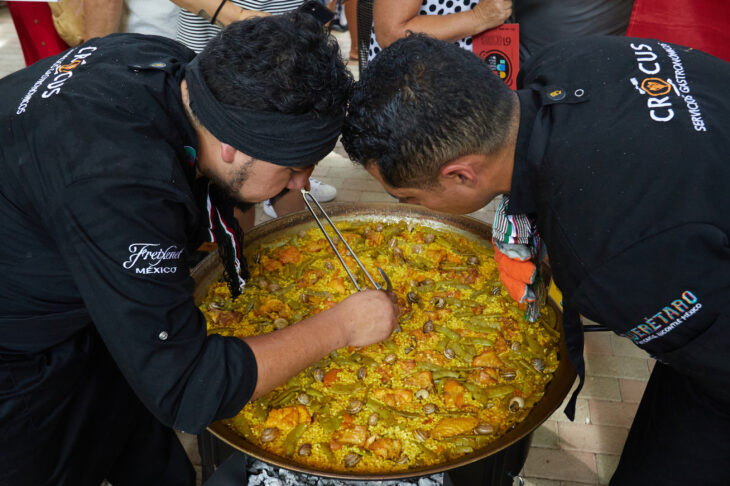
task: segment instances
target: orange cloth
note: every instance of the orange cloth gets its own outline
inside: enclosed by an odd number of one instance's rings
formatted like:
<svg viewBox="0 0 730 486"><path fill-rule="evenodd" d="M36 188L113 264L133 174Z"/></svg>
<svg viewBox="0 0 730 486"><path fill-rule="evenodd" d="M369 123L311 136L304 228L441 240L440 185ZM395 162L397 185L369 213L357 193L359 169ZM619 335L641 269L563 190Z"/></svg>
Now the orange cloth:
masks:
<svg viewBox="0 0 730 486"><path fill-rule="evenodd" d="M535 298L533 293L529 291L529 284L533 283L536 275L536 266L530 259L524 260L517 258L511 258L501 251L494 244L495 255L494 255L498 268L501 280L512 299L520 303L527 302L534 302Z"/></svg>

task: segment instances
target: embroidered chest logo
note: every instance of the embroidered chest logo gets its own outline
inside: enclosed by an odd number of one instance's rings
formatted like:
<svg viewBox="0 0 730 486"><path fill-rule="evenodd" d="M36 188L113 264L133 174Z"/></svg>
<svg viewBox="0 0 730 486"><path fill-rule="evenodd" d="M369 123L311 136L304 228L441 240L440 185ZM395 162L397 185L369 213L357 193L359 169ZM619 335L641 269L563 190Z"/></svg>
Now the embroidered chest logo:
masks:
<svg viewBox="0 0 730 486"><path fill-rule="evenodd" d="M666 335L697 313L703 307L699 300L689 289L682 293L680 297L668 303L660 310L650 317L645 317L643 322L621 336L628 337L638 344L646 344L653 340Z"/></svg>
<svg viewBox="0 0 730 486"><path fill-rule="evenodd" d="M664 79L662 75L662 66L658 61L659 57L649 44L637 44L631 43L630 46L634 53L639 71L648 76L640 81L636 76L628 79L641 95L647 95L646 103L650 118L655 122L668 122L674 119L677 105L685 104L694 130L701 132L707 131L707 127L704 121L699 104L692 94L686 78L685 69L681 59L673 47L663 42L658 45L665 51L672 64L673 75Z"/></svg>
<svg viewBox="0 0 730 486"><path fill-rule="evenodd" d="M169 274L176 273L178 267L176 262L180 260L183 250L174 245L164 248L160 244L150 243L131 243L128 248L130 255L128 259L122 263L123 268L129 270L134 269L135 273L140 274Z"/></svg>

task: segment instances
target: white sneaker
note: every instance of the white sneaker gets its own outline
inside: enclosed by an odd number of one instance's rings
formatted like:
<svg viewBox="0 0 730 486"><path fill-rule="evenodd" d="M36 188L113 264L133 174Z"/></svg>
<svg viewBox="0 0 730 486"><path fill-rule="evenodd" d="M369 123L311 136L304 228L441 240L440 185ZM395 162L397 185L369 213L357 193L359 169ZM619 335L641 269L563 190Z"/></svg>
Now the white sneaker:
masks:
<svg viewBox="0 0 730 486"><path fill-rule="evenodd" d="M265 214L272 218L277 218L277 215L273 206L270 199L263 202L263 210Z"/></svg>
<svg viewBox="0 0 730 486"><path fill-rule="evenodd" d="M327 202L331 201L336 198L337 193L337 189L333 186L322 182L314 178L309 178L310 186L310 193L320 202Z"/></svg>
<svg viewBox="0 0 730 486"><path fill-rule="evenodd" d="M310 186L310 193L320 202L328 202L336 198L337 190L334 186L322 182L313 178L309 178ZM270 199L265 201L262 206L265 214L272 218L276 218L278 217Z"/></svg>

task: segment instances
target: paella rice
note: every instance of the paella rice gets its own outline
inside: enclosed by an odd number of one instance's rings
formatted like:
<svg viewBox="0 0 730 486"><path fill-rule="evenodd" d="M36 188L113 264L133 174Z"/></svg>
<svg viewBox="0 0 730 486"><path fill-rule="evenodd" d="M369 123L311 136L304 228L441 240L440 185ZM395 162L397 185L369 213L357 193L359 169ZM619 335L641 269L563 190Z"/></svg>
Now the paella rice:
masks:
<svg viewBox="0 0 730 486"><path fill-rule="evenodd" d="M339 222L338 227L372 276L378 266L387 270L401 309L399 328L387 341L362 348L346 348L335 351L268 394L252 402L226 424L249 441L273 453L321 470L371 473L403 471L438 464L481 449L522 421L541 398L558 365L559 332L551 309L535 323L525 322L522 312L501 287L491 249L484 243L444 229L434 229L409 220L393 221ZM276 237L246 249L252 277L243 294L233 301L225 283L213 284L200 307L208 321L208 332L241 337L276 331L334 305L356 290L319 230L313 227L294 234ZM350 268L357 268L352 258L345 257ZM360 286L368 287L364 277L358 276Z"/></svg>

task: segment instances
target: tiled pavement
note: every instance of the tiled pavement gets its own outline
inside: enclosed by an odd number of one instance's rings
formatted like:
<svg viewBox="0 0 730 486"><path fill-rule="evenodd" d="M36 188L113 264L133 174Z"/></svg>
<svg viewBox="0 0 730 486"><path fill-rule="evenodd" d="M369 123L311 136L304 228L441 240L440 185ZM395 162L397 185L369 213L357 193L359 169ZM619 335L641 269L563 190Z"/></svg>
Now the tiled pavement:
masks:
<svg viewBox="0 0 730 486"><path fill-rule="evenodd" d="M560 409L535 431L532 445L522 474L527 486L579 486L607 484L618 462L618 458L654 361L627 340L608 333L588 333L586 337L586 383L578 401L576 419L573 423L566 420ZM338 187L337 201L360 202L393 201L364 170L353 165L339 147L317 166L314 177ZM0 78L24 66L23 61L13 27L6 9L0 7ZM473 215L479 219L490 222L495 208L493 203ZM348 53L349 39L346 34L337 34L343 52ZM257 208L257 222L269 219ZM349 63L356 73L356 63ZM191 436L185 441L191 446Z"/></svg>

